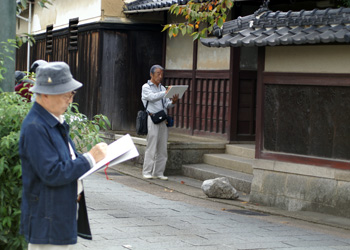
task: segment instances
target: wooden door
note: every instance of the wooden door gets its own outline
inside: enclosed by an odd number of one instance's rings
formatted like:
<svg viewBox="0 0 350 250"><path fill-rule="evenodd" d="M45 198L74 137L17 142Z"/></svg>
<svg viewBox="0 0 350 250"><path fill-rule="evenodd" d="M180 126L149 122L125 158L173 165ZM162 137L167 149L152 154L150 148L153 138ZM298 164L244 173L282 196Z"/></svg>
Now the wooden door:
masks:
<svg viewBox="0 0 350 250"><path fill-rule="evenodd" d="M256 107L257 67L257 48L232 48L231 59L231 66L232 82L230 94L231 96L231 119L229 140L233 142L238 141L255 141Z"/></svg>

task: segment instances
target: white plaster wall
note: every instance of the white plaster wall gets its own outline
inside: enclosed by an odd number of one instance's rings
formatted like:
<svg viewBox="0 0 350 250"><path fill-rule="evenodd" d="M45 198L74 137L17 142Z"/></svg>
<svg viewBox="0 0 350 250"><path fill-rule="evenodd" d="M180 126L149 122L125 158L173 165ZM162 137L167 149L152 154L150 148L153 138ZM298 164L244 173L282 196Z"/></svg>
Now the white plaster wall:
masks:
<svg viewBox="0 0 350 250"><path fill-rule="evenodd" d="M167 37L166 54L166 66L165 64L166 69L189 70L193 69L192 68L193 62L193 46L192 37L188 36L177 35L179 36L175 37L174 37L170 39L168 35Z"/></svg>
<svg viewBox="0 0 350 250"><path fill-rule="evenodd" d="M215 48L207 47L198 42L198 52L197 69L202 70L228 70L230 66L230 48Z"/></svg>
<svg viewBox="0 0 350 250"><path fill-rule="evenodd" d="M168 30L163 32L167 33L166 49L166 62L165 69L184 70L191 70L193 63L193 43L192 38L188 35L183 36L180 31L177 37L169 38L168 34ZM186 21L183 17L177 17L168 13L167 15L168 23L178 23Z"/></svg>
<svg viewBox="0 0 350 250"><path fill-rule="evenodd" d="M46 31L46 26L53 24L54 28L62 28L68 25L70 19L79 17L79 23L89 22L101 19L101 0L52 0L53 5L48 5L48 8L42 8L36 3L35 3L33 15L32 32L35 33L40 33Z"/></svg>
<svg viewBox="0 0 350 250"><path fill-rule="evenodd" d="M286 46L266 47L265 68L265 72L289 72L312 73L350 73L350 45L310 45L308 46Z"/></svg>

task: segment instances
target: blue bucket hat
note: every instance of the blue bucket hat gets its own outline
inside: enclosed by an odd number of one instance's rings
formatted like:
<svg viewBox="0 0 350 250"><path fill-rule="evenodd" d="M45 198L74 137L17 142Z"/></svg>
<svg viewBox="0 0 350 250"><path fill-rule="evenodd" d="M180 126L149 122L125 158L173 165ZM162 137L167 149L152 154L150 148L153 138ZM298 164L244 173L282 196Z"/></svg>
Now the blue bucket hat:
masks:
<svg viewBox="0 0 350 250"><path fill-rule="evenodd" d="M69 65L64 62L50 62L37 68L36 77L36 82L34 86L29 89L31 92L52 95L56 95L65 93L70 92L79 88L82 87L82 83L79 82L73 79L72 75L70 71Z"/></svg>

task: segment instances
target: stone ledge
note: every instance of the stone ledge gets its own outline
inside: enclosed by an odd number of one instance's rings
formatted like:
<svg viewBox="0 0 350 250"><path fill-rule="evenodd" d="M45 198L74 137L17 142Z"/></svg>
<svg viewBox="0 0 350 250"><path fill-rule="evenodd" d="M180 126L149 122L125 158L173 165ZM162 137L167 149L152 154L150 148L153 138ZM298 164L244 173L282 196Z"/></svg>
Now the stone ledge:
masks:
<svg viewBox="0 0 350 250"><path fill-rule="evenodd" d="M290 163L286 162L266 160L260 159L255 159L253 165L253 169L258 169L271 171L276 172L295 174L314 177L332 179L342 181L350 181L350 171L326 167L317 166L302 164Z"/></svg>
<svg viewBox="0 0 350 250"><path fill-rule="evenodd" d="M350 171L336 169L309 165L298 164L256 159L253 166L253 178L250 196L250 202L257 203L268 206L272 206L291 211L312 211L350 218L349 198L350 182Z"/></svg>

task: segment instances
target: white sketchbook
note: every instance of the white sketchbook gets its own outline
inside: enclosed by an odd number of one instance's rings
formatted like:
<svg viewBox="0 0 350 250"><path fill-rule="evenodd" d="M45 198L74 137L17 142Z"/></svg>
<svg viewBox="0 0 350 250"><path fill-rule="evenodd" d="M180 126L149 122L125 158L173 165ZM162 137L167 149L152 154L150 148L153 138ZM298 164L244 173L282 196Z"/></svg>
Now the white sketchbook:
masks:
<svg viewBox="0 0 350 250"><path fill-rule="evenodd" d="M128 134L108 145L107 152L107 154L105 158L97 163L96 165L83 175L78 179L81 180L102 168L103 167L109 162L111 167L112 166L133 158L138 156L139 154L129 134Z"/></svg>
<svg viewBox="0 0 350 250"><path fill-rule="evenodd" d="M179 96L179 99L181 99L183 95L188 88L188 85L173 85L168 87L171 87L165 96L165 98L171 98L176 94L180 95Z"/></svg>

